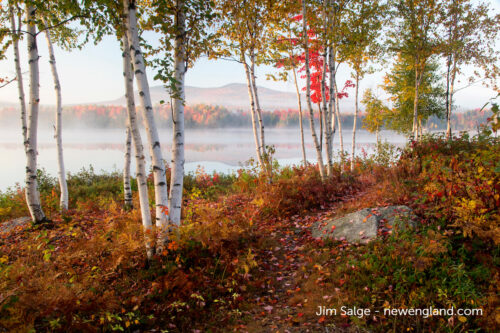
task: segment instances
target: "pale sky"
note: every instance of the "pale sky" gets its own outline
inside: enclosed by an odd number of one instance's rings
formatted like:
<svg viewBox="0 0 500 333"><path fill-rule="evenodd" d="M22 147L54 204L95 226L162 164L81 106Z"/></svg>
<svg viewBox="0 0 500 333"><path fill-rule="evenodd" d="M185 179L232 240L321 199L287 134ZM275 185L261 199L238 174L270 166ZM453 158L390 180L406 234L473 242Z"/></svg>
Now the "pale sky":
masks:
<svg viewBox="0 0 500 333"><path fill-rule="evenodd" d="M114 37L108 37L96 46L91 43L82 50L69 52L56 48L55 54L62 88L63 104L82 104L113 100L124 94L121 54L118 43ZM202 87L216 87L231 83L246 83L243 67L238 63L224 60L212 61L200 58L186 76L186 85ZM40 67L40 91L42 104L55 104L55 99L52 78L48 61L48 54L44 35L39 35ZM483 88L480 84L461 91L456 94L456 104L464 108L474 108L482 106L488 99L497 95L493 90ZM273 89L294 92L293 82L281 82L267 81L265 74L273 70L269 67L263 66L258 68L258 85ZM382 90L377 88L383 76L390 68L388 67L371 76L367 76L360 85L361 91L368 87L373 88L382 94ZM16 82L0 90L0 103L7 102L17 103L18 99ZM12 49L8 51L8 58L0 62L0 77L15 77ZM351 75L347 67L343 64L339 77L339 87ZM28 70L26 58L26 45L21 43L21 58L24 73ZM496 12L500 11L500 0L490 0ZM149 81L151 86L162 84ZM153 73L149 71L149 77L152 81ZM29 89L25 78L25 91ZM455 85L460 88L462 84Z"/></svg>

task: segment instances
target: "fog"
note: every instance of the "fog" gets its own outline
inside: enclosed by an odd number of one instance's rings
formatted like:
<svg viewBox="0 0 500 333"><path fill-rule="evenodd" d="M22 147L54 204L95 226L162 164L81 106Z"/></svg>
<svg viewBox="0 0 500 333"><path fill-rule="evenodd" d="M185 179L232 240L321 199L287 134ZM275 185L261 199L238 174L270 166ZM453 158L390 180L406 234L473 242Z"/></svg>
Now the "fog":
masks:
<svg viewBox="0 0 500 333"><path fill-rule="evenodd" d="M186 166L186 172L194 172L198 166L204 167L205 171L210 173L214 171L228 173L236 170L243 164L255 155L255 148L252 129L218 129L208 130L186 129ZM73 173L77 172L84 167L92 166L96 172L105 171L121 171L123 167L125 143L125 131L121 129L97 129L80 128L63 130L63 136L66 171ZM17 127L0 131L0 155L2 159L0 166L0 190L4 191L18 183L23 183L25 174L25 156L22 145L22 137L21 132ZM292 128L281 129L277 128L266 129L266 144L275 146L276 150L275 157L281 165L297 164L301 162L300 134L298 129ZM39 168L44 168L54 177L57 173L57 157L53 132L47 128L40 131L38 142L39 151L38 158ZM373 150L376 136L361 129L357 134L356 140L359 154L364 150L368 152ZM163 129L159 131L164 157L169 163L171 156L171 146L172 134L171 130ZM394 144L403 145L405 141L404 137L389 131L382 131L380 137ZM314 163L316 154L313 147L310 132L306 130L305 134L308 159ZM345 130L343 134L344 138L344 149L350 152L352 131ZM338 135L334 140L334 150L339 151ZM142 132L143 143L147 149L145 132ZM132 168L135 173L134 162Z"/></svg>

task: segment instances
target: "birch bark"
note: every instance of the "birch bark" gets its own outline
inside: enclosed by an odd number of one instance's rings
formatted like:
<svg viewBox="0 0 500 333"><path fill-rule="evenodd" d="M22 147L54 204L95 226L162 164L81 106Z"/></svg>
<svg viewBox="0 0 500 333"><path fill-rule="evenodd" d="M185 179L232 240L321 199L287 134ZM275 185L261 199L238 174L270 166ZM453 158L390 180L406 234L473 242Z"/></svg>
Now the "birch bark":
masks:
<svg viewBox="0 0 500 333"><path fill-rule="evenodd" d="M306 4L306 0L302 0L302 7L304 44L305 58L306 80L306 96L309 113L310 124L311 132L317 155L318 165L321 178L323 181L325 178L325 173L322 155L315 129L313 107L312 107L310 91L311 79L309 64L309 53L307 35Z"/></svg>
<svg viewBox="0 0 500 333"><path fill-rule="evenodd" d="M14 12L14 8L10 5L9 10L11 25L11 29L13 33L12 37L13 41L14 60L15 64L16 75L18 90L19 99L21 112L21 120L23 140L23 145L26 151L28 147L27 134L26 106L24 87L22 74L20 62L19 41L20 36L21 22L20 15L18 18L18 23L16 28L16 24Z"/></svg>
<svg viewBox="0 0 500 333"><path fill-rule="evenodd" d="M245 70L248 91L250 103L251 108L250 109L252 121L252 127L255 141L257 158L260 166L263 171L265 170L265 166L263 161L263 157L260 148L261 146L259 133L257 129L258 126L255 107L254 94L252 87L249 65L247 64L243 50L241 50L241 62L243 63Z"/></svg>
<svg viewBox="0 0 500 333"><path fill-rule="evenodd" d="M330 159L329 163L333 165L332 159L333 157L333 141L336 130L335 113L335 106L336 96L334 88L335 82L335 66L334 55L335 49L330 46L329 49L329 69L330 73L329 82L329 93L330 97L328 107L328 116L330 119Z"/></svg>
<svg viewBox="0 0 500 333"><path fill-rule="evenodd" d="M260 142L261 146L260 149L262 156L266 156L266 151L265 138L263 118L259 100L257 87L256 83L255 66L255 56L252 51L250 58L251 59L250 74L255 104L256 111L260 133Z"/></svg>
<svg viewBox="0 0 500 333"><path fill-rule="evenodd" d="M184 0L176 0L177 13L175 19L176 32L174 52L175 80L175 89L173 101L173 132L172 155L172 172L170 188L170 196L169 209L171 222L176 225L180 225L183 189L184 167L185 160L184 155L184 113L185 93L184 85L186 69L185 28Z"/></svg>
<svg viewBox="0 0 500 333"><path fill-rule="evenodd" d="M413 110L413 125L412 127L413 137L415 141L418 141L418 111L419 89L419 85L420 81L419 76L420 74L418 68L418 59L416 59L415 62L415 90Z"/></svg>
<svg viewBox="0 0 500 333"><path fill-rule="evenodd" d="M454 84L456 76L456 63L454 63L453 66L450 82L449 92L447 97L448 99L447 108L447 127L446 136L448 139L452 139L451 118L453 104Z"/></svg>
<svg viewBox="0 0 500 333"><path fill-rule="evenodd" d="M336 78L334 78L334 87L335 93L337 97L335 100L335 112L337 120L337 123L339 135L340 152L341 164L341 170L343 170L344 158L345 154L344 149L343 139L342 128L342 124L340 114L339 104L338 93L338 87L336 82Z"/></svg>
<svg viewBox="0 0 500 333"><path fill-rule="evenodd" d="M124 200L124 205L125 209L131 209L133 206L132 198L131 181L130 171L131 161L131 148L132 142L130 125L127 125L126 133L125 156L124 161L123 178Z"/></svg>
<svg viewBox="0 0 500 333"><path fill-rule="evenodd" d="M358 116L359 110L358 100L359 96L359 73L356 73L356 80L355 101L355 111L353 123L352 145L351 156L350 166L350 170L353 171L354 169L354 161L355 155L356 141L355 143L356 136L357 116Z"/></svg>
<svg viewBox="0 0 500 333"><path fill-rule="evenodd" d="M124 0L124 7L126 11L126 19L127 35L137 84L138 88L143 115L144 126L147 134L149 144L149 148L152 159L153 176L154 180L155 195L156 227L161 231L167 231L169 220L167 209L168 209L168 192L166 178L166 171L161 149L159 137L154 117L147 75L143 55L141 51L137 26L136 9L136 0Z"/></svg>
<svg viewBox="0 0 500 333"><path fill-rule="evenodd" d="M331 150L330 146L331 142L331 126L329 122L330 118L328 114L328 105L326 91L326 83L327 61L327 55L326 50L323 59L323 70L321 84L322 102L323 100L322 107L322 121L324 125L323 127L324 131L325 143L325 147L327 163L326 172L328 176L331 176L333 172L333 167L331 155Z"/></svg>
<svg viewBox="0 0 500 333"><path fill-rule="evenodd" d="M45 32L49 54L49 61L53 78L56 95L55 133L58 167L58 178L61 195L60 196L60 208L62 212L68 209L68 190L66 176L62 139L62 100L61 87L59 77L57 70L56 61L54 53L52 41L46 23L44 23L46 29Z"/></svg>
<svg viewBox="0 0 500 333"><path fill-rule="evenodd" d="M129 42L125 33L122 39L122 43L123 51L122 55L123 59L123 72L125 87L125 94L127 102L127 107L128 123L134 147L136 164L136 174L142 222L145 236L145 242L148 259L152 258L154 245L153 238L152 221L149 206L149 199L147 181L146 165L143 146L138 124L137 119L133 87L134 76L132 70Z"/></svg>
<svg viewBox="0 0 500 333"><path fill-rule="evenodd" d="M301 97L299 88L298 83L296 71L295 66L292 70L293 72L294 81L296 90L298 104L299 116L299 124L301 139L301 144L303 160L303 164L306 165L307 163L304 135L303 124L303 113L301 101Z"/></svg>
<svg viewBox="0 0 500 333"><path fill-rule="evenodd" d="M31 216L34 223L41 223L47 220L40 203L40 196L37 183L37 132L39 104L39 59L36 36L36 26L34 22L36 10L33 6L26 5L27 31L27 45L29 57L30 91L27 128L27 143L26 156L27 160L26 173L26 199Z"/></svg>

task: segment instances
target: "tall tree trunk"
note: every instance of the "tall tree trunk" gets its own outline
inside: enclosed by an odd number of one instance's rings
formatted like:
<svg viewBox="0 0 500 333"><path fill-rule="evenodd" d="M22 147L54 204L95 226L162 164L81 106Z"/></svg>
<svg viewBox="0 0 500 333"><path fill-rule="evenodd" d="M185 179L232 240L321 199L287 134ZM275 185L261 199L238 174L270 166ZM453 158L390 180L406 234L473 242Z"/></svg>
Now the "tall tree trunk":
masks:
<svg viewBox="0 0 500 333"><path fill-rule="evenodd" d="M306 97L309 113L310 124L311 132L313 138L313 142L316 150L319 170L322 181L326 178L323 161L322 155L315 129L313 107L312 107L310 91L311 79L309 64L309 53L307 32L306 7L306 0L302 0L303 29L304 41L305 60L306 78Z"/></svg>
<svg viewBox="0 0 500 333"><path fill-rule="evenodd" d="M133 142L135 152L136 168L136 174L139 197L139 201L144 234L145 234L145 242L148 260L152 258L154 246L151 213L150 214L147 180L146 164L143 145L137 120L133 86L134 76L132 72L132 68L129 41L125 33L122 39L123 55L123 72L125 87L125 94L127 102L127 108L128 122Z"/></svg>
<svg viewBox="0 0 500 333"><path fill-rule="evenodd" d="M320 131L319 129L320 135L319 144L321 152L323 151L323 113L320 102L317 104L318 108L318 112L319 116L318 118L320 125Z"/></svg>
<svg viewBox="0 0 500 333"><path fill-rule="evenodd" d="M186 70L185 63L186 59L185 28L184 0L177 0L176 5L177 13L175 19L175 23L176 33L174 49L175 73L175 87L173 103L173 132L172 155L172 168L170 190L170 200L169 204L170 218L173 224L180 226L183 188L184 168L185 159L184 154L184 128L185 76Z"/></svg>
<svg viewBox="0 0 500 333"><path fill-rule="evenodd" d="M304 136L303 123L303 112L301 102L301 97L299 88L298 83L296 71L295 66L292 71L293 71L294 82L296 90L298 104L299 116L299 124L301 139L301 144L303 160L303 164L306 165L307 163L305 144Z"/></svg>
<svg viewBox="0 0 500 333"><path fill-rule="evenodd" d="M124 7L126 11L126 16L127 34L130 47L130 53L133 58L133 63L143 114L143 120L147 135L149 144L149 149L152 159L152 163L155 193L156 226L160 231L164 231L168 229L169 220L168 213L168 192L166 178L166 170L164 161L161 150L160 141L154 116L145 64L139 41L136 13L136 4L135 0L124 0Z"/></svg>
<svg viewBox="0 0 500 333"><path fill-rule="evenodd" d="M447 128L446 135L447 139L450 139L451 135L450 119L451 113L449 102L450 92L450 83L451 63L451 54L447 56L447 63L446 84L446 94L445 92L446 100L445 102L446 106L446 112Z"/></svg>
<svg viewBox="0 0 500 333"><path fill-rule="evenodd" d="M258 126L256 112L254 96L254 92L252 88L252 85L249 65L247 63L245 57L244 50L241 50L241 61L244 65L247 83L248 92L249 96L251 117L252 121L252 126L256 148L256 153L258 162L262 170L265 171L265 166L262 155L260 147L261 147L260 139L260 135L258 131Z"/></svg>
<svg viewBox="0 0 500 333"><path fill-rule="evenodd" d="M267 158L269 158L266 153L265 136L264 125L262 111L260 104L257 86L256 84L255 65L255 56L252 51L250 57L251 63L250 70L250 74L255 105L257 117L259 125L260 135L260 142L261 146L260 148L261 154ZM264 161L267 162L269 161Z"/></svg>
<svg viewBox="0 0 500 333"><path fill-rule="evenodd" d="M30 93L28 113L27 132L27 144L26 155L27 159L26 174L26 199L31 216L34 223L41 223L47 220L41 206L37 182L37 132L39 104L39 59L36 36L36 31L35 18L36 10L34 6L26 5L27 31L27 45L29 57L30 87Z"/></svg>
<svg viewBox="0 0 500 333"><path fill-rule="evenodd" d="M328 164L333 166L332 157L333 159L333 141L336 130L336 126L335 111L334 111L336 100L336 94L334 89L335 81L335 57L334 53L337 51L331 46L329 46L329 69L330 73L329 84L329 93L330 97L328 107L328 115L330 123L330 144L329 159Z"/></svg>
<svg viewBox="0 0 500 333"><path fill-rule="evenodd" d="M125 158L124 159L123 179L124 199L124 205L125 209L130 209L133 207L131 183L130 169L131 163L131 156L132 142L130 125L127 125L126 132ZM129 123L129 121L126 122Z"/></svg>
<svg viewBox="0 0 500 333"><path fill-rule="evenodd" d="M354 169L355 149L356 145L355 140L356 134L357 118L359 111L358 99L359 95L359 73L356 73L356 80L355 101L355 111L353 123L352 145L350 168L352 172Z"/></svg>
<svg viewBox="0 0 500 333"><path fill-rule="evenodd" d="M344 165L345 156L343 140L342 125L342 121L340 115L339 102L338 93L338 89L335 77L334 83L334 87L335 93L337 97L335 100L335 110L337 121L339 136L340 152L341 164L340 168L342 172Z"/></svg>
<svg viewBox="0 0 500 333"><path fill-rule="evenodd" d="M377 126L376 133L376 137L377 149L378 151L379 143L379 129Z"/></svg>
<svg viewBox="0 0 500 333"><path fill-rule="evenodd" d="M64 159L62 139L62 100L61 87L57 70L53 46L49 31L44 21L46 30L45 31L49 54L49 62L51 66L52 76L53 74L54 87L56 94L56 100L55 135L57 152L58 168L58 178L60 190L60 208L62 212L68 209L68 191Z"/></svg>
<svg viewBox="0 0 500 333"><path fill-rule="evenodd" d="M326 48L325 49L325 53L323 57L323 69L321 82L322 104L322 110L321 114L323 126L323 130L325 139L326 163L326 172L328 176L331 176L333 172L333 167L331 155L331 147L330 149L331 141L331 126L329 122L331 118L328 113L328 105L326 91L326 73L328 68L326 63L328 62Z"/></svg>
<svg viewBox="0 0 500 333"><path fill-rule="evenodd" d="M447 129L446 136L448 139L452 139L451 118L453 105L454 85L455 80L456 76L456 62L455 62L452 69L450 81L450 85L447 98Z"/></svg>
<svg viewBox="0 0 500 333"><path fill-rule="evenodd" d="M416 60L415 63L415 88L413 112L413 122L412 129L414 140L418 141L418 111L419 89L419 79L418 60Z"/></svg>
<svg viewBox="0 0 500 333"><path fill-rule="evenodd" d="M18 16L18 23L16 28L15 14L13 6L9 6L9 11L11 23L14 56L16 75L21 113L21 120L23 140L23 145L26 151L28 147L27 132L26 105L24 87L20 61L19 43L21 24L21 15Z"/></svg>

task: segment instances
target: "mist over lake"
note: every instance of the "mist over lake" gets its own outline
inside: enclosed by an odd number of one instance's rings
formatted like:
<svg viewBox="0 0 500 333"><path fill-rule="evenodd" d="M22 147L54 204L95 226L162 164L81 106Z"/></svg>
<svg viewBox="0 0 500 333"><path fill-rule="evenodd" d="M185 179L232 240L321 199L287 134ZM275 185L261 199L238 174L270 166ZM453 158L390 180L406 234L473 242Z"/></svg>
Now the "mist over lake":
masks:
<svg viewBox="0 0 500 333"><path fill-rule="evenodd" d="M195 172L200 165L209 173L216 172L229 173L238 169L243 164L255 155L255 147L252 130L243 128L226 128L222 129L186 129L186 172ZM67 171L73 173L90 166L96 171L121 171L123 167L125 144L125 129L106 129L74 128L63 131L65 162ZM0 192L19 183L24 186L25 168L25 156L22 145L21 131L16 128L1 130L0 135L0 154L5 157L0 175ZM301 163L300 133L298 128L266 128L266 144L274 145L276 149L275 157L281 165L296 164ZM57 176L57 159L55 141L49 127L40 131L38 140L39 150L38 158L39 168L43 168L52 176ZM358 130L356 140L358 154L362 154L362 149L371 153L375 145L375 135L363 130ZM165 157L170 164L172 130L162 129L159 133ZM381 131L380 138L396 145L403 145L406 141L405 137L390 131ZM310 132L306 129L305 136L308 160L314 164L316 157ZM351 130L343 130L344 149L350 152L352 135ZM336 134L334 141L334 151L339 152L339 140ZM146 148L148 169L150 165L149 153ZM146 134L142 132L143 144L146 144ZM132 163L132 170L135 174L135 163Z"/></svg>

